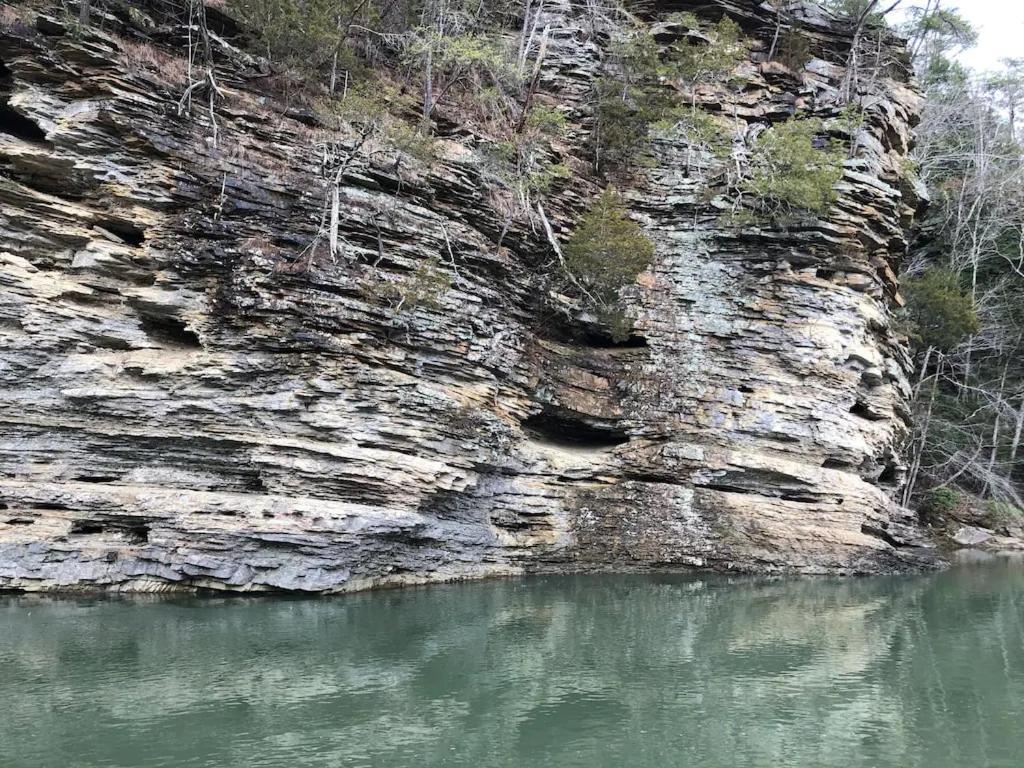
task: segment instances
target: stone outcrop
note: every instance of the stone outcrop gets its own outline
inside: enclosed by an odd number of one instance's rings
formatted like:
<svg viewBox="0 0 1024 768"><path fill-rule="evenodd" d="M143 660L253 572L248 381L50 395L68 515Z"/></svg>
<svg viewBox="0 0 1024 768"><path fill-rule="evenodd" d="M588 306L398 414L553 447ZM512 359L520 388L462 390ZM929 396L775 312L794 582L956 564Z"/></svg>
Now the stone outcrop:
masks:
<svg viewBox="0 0 1024 768"><path fill-rule="evenodd" d="M60 15L34 11L6 21L0 40L0 382L0 588L35 590L87 588L327 591L546 570L699 567L767 572L864 573L896 570L924 563L917 526L891 500L902 479L898 447L907 427L907 355L891 321L898 296L894 273L918 197L902 176L919 96L895 66L873 80L858 144L828 218L786 228L729 226L723 219L733 201L717 168L739 162L758 128L799 111L835 118L848 40L834 21L806 8L803 21L815 55L801 74L763 59L775 17L752 2L719 1L662 8L732 16L760 43L740 72L742 87L702 89L701 100L736 128L733 159L688 153L707 173L688 173L683 140L656 141L656 161L627 191L631 211L657 246L656 260L629 294L634 336L618 345L585 319L554 319L540 288L554 261L542 226L523 220L504 230L477 153L488 140L451 116L439 115L440 159L414 167L385 152L359 154L345 170L340 191L340 255L311 247L324 215L324 142L354 142L266 90L258 62L230 46L230 22L211 8L223 98L216 103L217 140L203 102L181 113L182 29L140 12L77 32ZM544 203L560 239L601 184L588 170L588 94L601 49L564 4L549 11L553 35L538 99L565 109L571 130L561 159L575 171ZM367 288L368 280L405 284L432 258L452 281L437 303L397 309ZM142 17L151 43L132 43Z"/></svg>

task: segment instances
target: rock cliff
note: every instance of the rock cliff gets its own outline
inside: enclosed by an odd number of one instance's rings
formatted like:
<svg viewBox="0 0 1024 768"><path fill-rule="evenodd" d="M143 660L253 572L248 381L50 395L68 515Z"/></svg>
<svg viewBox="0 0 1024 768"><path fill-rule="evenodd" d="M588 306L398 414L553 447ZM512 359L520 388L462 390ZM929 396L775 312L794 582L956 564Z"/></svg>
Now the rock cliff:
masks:
<svg viewBox="0 0 1024 768"><path fill-rule="evenodd" d="M898 290L894 274L918 198L903 176L919 97L896 62L869 83L864 124L828 218L790 227L729 226L722 215L732 204L716 167L737 161L758 128L800 111L835 120L849 42L838 23L810 7L798 11L814 55L802 73L765 60L775 21L769 6L738 0L678 1L657 11L694 10L707 20L729 15L758 43L738 74L742 87L702 89L700 100L734 126L733 157L722 161L669 138L655 142L655 162L626 190L629 208L656 246L656 260L629 292L633 336L617 344L585 320L545 319L539 279L553 251L537 220L504 227L476 153L487 138L441 110L439 159L413 167L382 153L357 155L344 171L340 191L339 256L311 247L325 212L325 142L356 142L266 90L257 61L231 45L231 21L210 9L223 98L216 103L216 134L203 104L180 113L183 29L152 13L108 18L84 31L45 9L7 13L0 39L0 382L0 588L35 590L88 588L330 591L544 570L675 567L846 574L896 570L923 563L916 526L891 500L903 477L898 448L907 426L907 354L892 325ZM554 2L548 13L552 36L537 98L565 110L571 131L560 159L574 170L544 202L554 233L561 240L602 184L587 169L588 93L601 51L567 3ZM366 289L367 275L401 284L432 258L451 281L438 303L397 309ZM140 27L150 40L139 54Z"/></svg>

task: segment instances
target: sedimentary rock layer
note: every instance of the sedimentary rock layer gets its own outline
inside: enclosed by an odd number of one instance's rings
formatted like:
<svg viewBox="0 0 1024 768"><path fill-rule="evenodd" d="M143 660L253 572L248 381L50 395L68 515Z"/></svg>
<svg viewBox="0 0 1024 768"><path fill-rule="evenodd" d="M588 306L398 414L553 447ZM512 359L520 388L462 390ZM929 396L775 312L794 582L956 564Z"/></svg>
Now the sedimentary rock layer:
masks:
<svg viewBox="0 0 1024 768"><path fill-rule="evenodd" d="M735 226L722 217L733 204L723 169L742 160L756 131L795 112L836 117L848 41L835 21L807 9L801 15L815 56L800 74L764 59L775 18L751 2L710 2L696 8L709 21L727 12L759 43L738 72L742 86L702 89L703 105L728 120L735 134L733 156L724 160L690 150L682 139L656 141L654 162L625 191L632 212L656 245L656 260L628 293L634 336L617 344L585 319L551 319L550 300L538 302L545 270L556 269L542 225L522 219L505 230L494 203L501 194L478 160L488 140L455 114L439 113L440 158L416 165L383 151L358 155L345 171L340 193L339 255L314 247L328 192L325 146L346 147L357 140L267 90L259 62L231 46L231 21L210 10L223 97L216 102L216 135L204 102L182 109L182 28L142 11L76 31L59 15L27 10L0 35L0 382L0 588L334 590L541 570L698 566L737 570L854 573L892 570L918 563L916 530L891 500L902 478L897 447L906 430L907 356L893 329L895 270L916 200L903 176L918 96L896 66L866 84L865 120L829 217L789 228ZM588 169L589 92L602 50L567 4L550 5L552 40L537 99L564 110L571 130L560 159L574 171L544 202L555 233L561 239L602 183ZM432 258L452 282L437 304L396 309L366 285L408 281ZM138 54L141 27L159 56Z"/></svg>

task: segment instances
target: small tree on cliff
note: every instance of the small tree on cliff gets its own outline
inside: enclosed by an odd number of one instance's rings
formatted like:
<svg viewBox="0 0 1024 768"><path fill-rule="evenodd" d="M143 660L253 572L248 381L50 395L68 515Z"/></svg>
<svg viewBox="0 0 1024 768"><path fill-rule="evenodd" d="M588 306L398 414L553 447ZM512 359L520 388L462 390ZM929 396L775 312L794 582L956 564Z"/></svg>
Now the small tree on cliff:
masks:
<svg viewBox="0 0 1024 768"><path fill-rule="evenodd" d="M740 64L748 58L751 42L743 35L740 26L725 16L719 22L702 33L707 41L696 42L687 36L669 46L666 52L667 66L670 75L683 83L689 92L691 106L696 103L696 89L702 85L726 80ZM685 14L674 17L676 21L691 26L696 26L696 20Z"/></svg>
<svg viewBox="0 0 1024 768"><path fill-rule="evenodd" d="M837 197L835 186L843 175L844 153L837 143L822 136L823 124L819 119L793 118L771 128L761 134L753 147L749 176L742 185L742 191L756 198L758 208L764 213L776 219L785 218L804 212L820 215L825 214Z"/></svg>
<svg viewBox="0 0 1024 768"><path fill-rule="evenodd" d="M688 33L666 46L659 44L649 27L638 26L621 35L611 47L604 74L595 81L595 119L593 140L595 167L597 171L626 170L642 162L649 144L649 130L658 124L681 126L692 143L706 143L709 122L697 106L697 87L725 80L748 55L750 45L737 24L727 17L703 32L699 41L692 38L688 31L698 29L698 20L691 14L675 14L669 19L675 24L686 27ZM678 86L687 92L689 109L683 110Z"/></svg>
<svg viewBox="0 0 1024 768"><path fill-rule="evenodd" d="M600 319L610 326L613 339L621 341L628 337L630 329L620 306L620 291L634 282L638 274L649 266L654 254L654 245L637 223L629 219L621 198L610 186L594 202L581 219L565 247L565 265L586 293Z"/></svg>
<svg viewBox="0 0 1024 768"><path fill-rule="evenodd" d="M257 35L265 47L265 52L270 59L285 62L303 71L315 70L335 56L344 46L347 35L346 20L351 13L350 2L343 0L230 0L230 10Z"/></svg>
<svg viewBox="0 0 1024 768"><path fill-rule="evenodd" d="M907 299L907 313L913 324L912 332L920 345L925 349L930 348L945 352L950 350L967 337L978 330L978 317L970 296L961 287L959 276L951 270L942 268L933 268L918 277L908 279L903 283Z"/></svg>

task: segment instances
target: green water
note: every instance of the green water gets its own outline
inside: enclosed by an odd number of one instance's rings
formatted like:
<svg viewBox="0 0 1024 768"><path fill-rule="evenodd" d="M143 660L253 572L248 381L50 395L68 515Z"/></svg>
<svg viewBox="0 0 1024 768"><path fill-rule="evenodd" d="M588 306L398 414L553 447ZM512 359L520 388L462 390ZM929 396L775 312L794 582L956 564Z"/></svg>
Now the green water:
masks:
<svg viewBox="0 0 1024 768"><path fill-rule="evenodd" d="M90 599L0 598L0 767L5 768L101 766L149 767L466 766L629 768L782 766L932 768L1024 765L1024 566L1003 561L924 577L860 580L767 580L661 576L557 577L433 587L322 599Z"/></svg>

